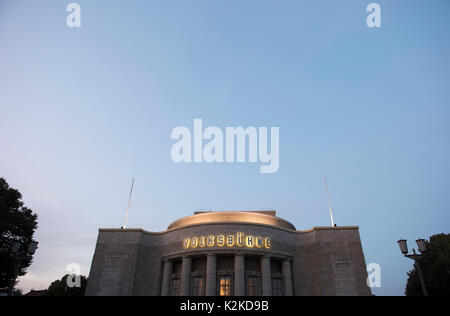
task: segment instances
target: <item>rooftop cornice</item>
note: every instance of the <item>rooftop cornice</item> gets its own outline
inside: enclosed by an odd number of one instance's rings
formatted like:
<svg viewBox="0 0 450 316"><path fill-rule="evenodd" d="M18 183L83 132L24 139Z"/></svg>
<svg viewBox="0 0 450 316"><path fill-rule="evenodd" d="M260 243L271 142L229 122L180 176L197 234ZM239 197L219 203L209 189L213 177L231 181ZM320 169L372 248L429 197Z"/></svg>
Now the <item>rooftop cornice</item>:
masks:
<svg viewBox="0 0 450 316"><path fill-rule="evenodd" d="M344 230L359 230L359 226L339 226L335 227L327 226L322 226L314 227L308 230L291 230L273 226L260 224L250 223L221 222L218 222L214 225L234 225L239 224L253 226L251 225L263 226L277 229L296 234L305 234L314 232L319 231L324 231L329 230L327 231ZM189 228L195 226L185 226L187 227L182 227L159 232L151 232L141 228L131 228L127 229L113 228L100 228L99 231L102 232L125 232L123 233L131 232L129 233L135 232L142 233L150 235L163 235L175 231L184 229ZM202 224L200 225L195 225L197 226L206 225Z"/></svg>
<svg viewBox="0 0 450 316"><path fill-rule="evenodd" d="M225 222L230 223L241 224L245 223L250 224L265 225L295 231L296 229L294 225L283 219L275 216L275 211L266 212L260 211L223 211L219 212L213 212L197 213L177 220L170 225L169 224L168 230L185 227L203 225L221 223Z"/></svg>

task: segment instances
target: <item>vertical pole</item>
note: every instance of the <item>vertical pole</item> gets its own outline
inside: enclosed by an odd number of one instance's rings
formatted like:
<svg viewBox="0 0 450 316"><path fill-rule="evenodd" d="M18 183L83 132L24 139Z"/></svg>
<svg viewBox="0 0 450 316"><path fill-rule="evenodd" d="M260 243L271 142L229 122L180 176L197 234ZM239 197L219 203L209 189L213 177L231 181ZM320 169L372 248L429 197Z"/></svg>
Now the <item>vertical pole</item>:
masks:
<svg viewBox="0 0 450 316"><path fill-rule="evenodd" d="M164 263L163 274L161 292L161 296L169 296L170 294L170 278L172 273L173 267L172 261L168 260L165 260Z"/></svg>
<svg viewBox="0 0 450 316"><path fill-rule="evenodd" d="M268 256L262 256L261 259L260 263L261 267L262 285L262 296L272 296L272 287L271 268L270 257Z"/></svg>
<svg viewBox="0 0 450 316"><path fill-rule="evenodd" d="M192 261L190 257L183 257L182 262L181 280L180 291L180 296L189 296L190 290L190 281L191 271Z"/></svg>
<svg viewBox="0 0 450 316"><path fill-rule="evenodd" d="M217 258L215 254L208 254L207 257L206 286L206 290L205 292L206 296L216 296L216 276L217 262Z"/></svg>
<svg viewBox="0 0 450 316"><path fill-rule="evenodd" d="M124 224L122 228L122 229L126 229L128 217L129 211L131 200L132 195L134 186L134 179L133 177L131 188L129 197L128 204L127 208L126 213Z"/></svg>
<svg viewBox="0 0 450 316"><path fill-rule="evenodd" d="M416 258L415 263L415 265L418 271L419 277L421 284L424 296L428 296L428 294L424 280L420 265Z"/></svg>
<svg viewBox="0 0 450 316"><path fill-rule="evenodd" d="M9 296L13 297L14 290L16 283L16 281L19 275L21 267L22 260L20 258L19 260L16 267L14 271L16 271L15 272L10 289L9 294Z"/></svg>
<svg viewBox="0 0 450 316"><path fill-rule="evenodd" d="M330 215L332 227L335 227L333 215L332 210L331 201L328 188L326 175L324 175L324 179L328 201Z"/></svg>
<svg viewBox="0 0 450 316"><path fill-rule="evenodd" d="M282 263L282 271L284 282L284 288L285 296L293 296L292 274L291 267L291 263L289 259L285 259Z"/></svg>
<svg viewBox="0 0 450 316"><path fill-rule="evenodd" d="M234 274L235 278L234 291L234 296L245 296L245 262L244 255L240 254L236 254L235 257L235 261Z"/></svg>

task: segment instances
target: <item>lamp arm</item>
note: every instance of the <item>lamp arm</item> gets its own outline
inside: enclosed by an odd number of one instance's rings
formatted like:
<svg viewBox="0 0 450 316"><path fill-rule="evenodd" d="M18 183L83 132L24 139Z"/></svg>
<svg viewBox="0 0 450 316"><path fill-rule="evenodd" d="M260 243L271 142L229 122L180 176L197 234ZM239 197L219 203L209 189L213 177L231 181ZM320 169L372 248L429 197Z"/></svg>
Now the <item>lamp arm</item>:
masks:
<svg viewBox="0 0 450 316"><path fill-rule="evenodd" d="M415 254L405 254L405 257L415 261L419 260L421 257L421 255Z"/></svg>

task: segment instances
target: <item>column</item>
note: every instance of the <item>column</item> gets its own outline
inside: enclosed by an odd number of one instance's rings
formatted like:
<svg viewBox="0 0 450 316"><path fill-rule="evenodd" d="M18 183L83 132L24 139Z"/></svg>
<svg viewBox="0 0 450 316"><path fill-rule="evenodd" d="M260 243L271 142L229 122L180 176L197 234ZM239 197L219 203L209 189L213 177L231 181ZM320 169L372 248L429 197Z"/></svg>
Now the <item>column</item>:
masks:
<svg viewBox="0 0 450 316"><path fill-rule="evenodd" d="M262 296L272 296L272 285L271 270L270 257L268 256L265 256L261 257L261 274L262 292Z"/></svg>
<svg viewBox="0 0 450 316"><path fill-rule="evenodd" d="M291 262L289 259L285 259L282 263L282 271L284 282L285 296L293 296L293 288L292 279Z"/></svg>
<svg viewBox="0 0 450 316"><path fill-rule="evenodd" d="M206 296L216 296L216 272L217 258L215 254L208 254L207 257L206 278L206 287L205 292Z"/></svg>
<svg viewBox="0 0 450 316"><path fill-rule="evenodd" d="M236 254L235 256L234 273L234 296L245 296L245 260L243 255L241 254Z"/></svg>
<svg viewBox="0 0 450 316"><path fill-rule="evenodd" d="M161 290L161 296L169 296L170 282L171 276L173 269L173 265L172 261L168 260L164 260L163 265L164 263L163 274Z"/></svg>
<svg viewBox="0 0 450 316"><path fill-rule="evenodd" d="M191 271L192 261L190 257L183 257L182 262L182 266L180 286L180 296L189 296Z"/></svg>

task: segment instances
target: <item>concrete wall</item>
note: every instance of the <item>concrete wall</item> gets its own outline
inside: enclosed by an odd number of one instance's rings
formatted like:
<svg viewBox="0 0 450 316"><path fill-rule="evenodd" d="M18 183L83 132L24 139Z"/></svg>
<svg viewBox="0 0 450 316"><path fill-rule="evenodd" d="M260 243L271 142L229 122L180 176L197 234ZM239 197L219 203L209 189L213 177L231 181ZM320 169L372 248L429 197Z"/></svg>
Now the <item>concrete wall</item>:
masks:
<svg viewBox="0 0 450 316"><path fill-rule="evenodd" d="M296 295L333 296L338 295L371 295L370 289L366 284L367 276L366 265L360 239L359 232L357 227L339 227L335 228L316 228L310 232L299 234L297 247L293 262L294 288Z"/></svg>
<svg viewBox="0 0 450 316"><path fill-rule="evenodd" d="M85 294L89 296L95 295L106 296L124 296L133 295L133 285L135 278L135 269L139 251L142 233L138 232L130 232L100 231L92 264L88 287Z"/></svg>
<svg viewBox="0 0 450 316"><path fill-rule="evenodd" d="M307 232L293 231L264 225L225 223L212 224L186 227L160 233L152 233L141 230L129 230L107 229L100 230L97 245L92 264L86 295L118 295L122 296L135 295L158 296L160 292L163 259L180 257L184 255L205 255L212 252L219 254L269 255L278 258L288 258L292 260L292 268L294 291L295 295L370 295L370 290L366 285L367 271L357 227L317 228ZM219 247L188 249L183 249L183 240L188 237L224 234L235 234L240 231L248 235L268 237L272 240L272 246L270 250L262 248Z"/></svg>

